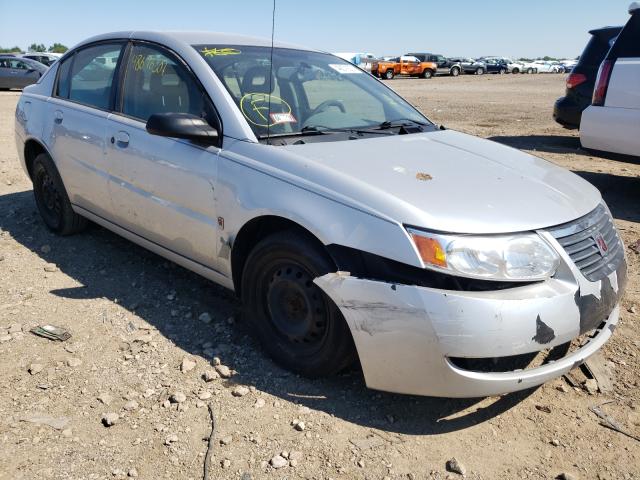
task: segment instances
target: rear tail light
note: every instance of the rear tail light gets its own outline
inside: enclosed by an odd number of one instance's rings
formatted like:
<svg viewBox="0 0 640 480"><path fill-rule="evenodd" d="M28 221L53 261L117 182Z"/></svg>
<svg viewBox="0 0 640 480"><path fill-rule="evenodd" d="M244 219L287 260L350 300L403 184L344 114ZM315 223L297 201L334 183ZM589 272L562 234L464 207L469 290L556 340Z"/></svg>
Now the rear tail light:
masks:
<svg viewBox="0 0 640 480"><path fill-rule="evenodd" d="M610 60L604 60L600 66L596 81L595 87L592 100L592 105L597 106L604 106L606 95L614 62Z"/></svg>
<svg viewBox="0 0 640 480"><path fill-rule="evenodd" d="M588 78L583 74L575 73L571 73L567 78L566 82L566 86L569 90L570 89L574 88L585 82Z"/></svg>

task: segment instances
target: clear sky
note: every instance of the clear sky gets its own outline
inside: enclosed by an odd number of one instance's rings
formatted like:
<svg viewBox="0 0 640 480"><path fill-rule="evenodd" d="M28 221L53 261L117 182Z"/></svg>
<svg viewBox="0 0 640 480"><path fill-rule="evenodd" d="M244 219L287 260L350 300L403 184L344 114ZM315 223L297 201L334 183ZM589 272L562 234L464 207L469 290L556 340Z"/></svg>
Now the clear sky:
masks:
<svg viewBox="0 0 640 480"><path fill-rule="evenodd" d="M485 55L574 57L580 54L588 38L587 30L601 26L623 24L628 19L627 8L632 0L383 0L356 1L338 0L276 0L276 39L328 51L372 52L377 55L400 54L415 50L452 55L481 56ZM102 0L0 0L0 46L25 48L32 43L44 43L47 47L56 41L70 46L90 36L111 31L143 29L164 30L203 30L228 32L270 37L272 0Z"/></svg>

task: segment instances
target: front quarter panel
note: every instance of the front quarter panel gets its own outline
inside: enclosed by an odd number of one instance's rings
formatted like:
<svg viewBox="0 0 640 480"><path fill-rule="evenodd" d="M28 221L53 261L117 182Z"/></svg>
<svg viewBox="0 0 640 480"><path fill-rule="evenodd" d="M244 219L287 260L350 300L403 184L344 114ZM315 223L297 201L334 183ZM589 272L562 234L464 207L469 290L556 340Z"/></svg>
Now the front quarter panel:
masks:
<svg viewBox="0 0 640 480"><path fill-rule="evenodd" d="M287 172L275 166L280 153L277 147L238 141L226 147L220 154L219 174L216 198L220 216L224 218L224 230L222 234L221 244L232 245L239 230L248 222L257 217L271 215L291 220L306 229L326 245L335 244L362 250L411 265L420 266L420 260L406 231L400 224L366 210L363 206L354 205L330 191L322 188L302 177L305 171L305 165L299 165L295 174L290 167ZM230 259L228 257L226 266L222 266L223 273L231 275Z"/></svg>

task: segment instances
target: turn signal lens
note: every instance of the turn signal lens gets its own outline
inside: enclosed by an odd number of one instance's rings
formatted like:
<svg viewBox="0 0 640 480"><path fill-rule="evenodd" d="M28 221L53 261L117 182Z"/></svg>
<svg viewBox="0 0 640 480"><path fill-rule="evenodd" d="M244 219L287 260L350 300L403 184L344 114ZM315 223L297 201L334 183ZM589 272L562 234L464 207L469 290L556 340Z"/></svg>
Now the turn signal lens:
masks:
<svg viewBox="0 0 640 480"><path fill-rule="evenodd" d="M437 239L424 236L419 234L411 233L414 242L422 259L426 264L430 264L445 268L447 267L446 254L443 247Z"/></svg>

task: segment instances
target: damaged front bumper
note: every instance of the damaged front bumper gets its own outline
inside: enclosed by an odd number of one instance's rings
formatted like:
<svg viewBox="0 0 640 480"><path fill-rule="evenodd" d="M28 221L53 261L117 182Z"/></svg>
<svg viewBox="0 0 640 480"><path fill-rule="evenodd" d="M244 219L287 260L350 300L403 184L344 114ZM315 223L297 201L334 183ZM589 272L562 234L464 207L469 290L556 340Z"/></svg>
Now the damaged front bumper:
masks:
<svg viewBox="0 0 640 480"><path fill-rule="evenodd" d="M619 318L618 303L626 281L626 263L622 262L618 269L599 282L588 282L571 263L567 262L555 277L546 281L505 290L484 292L452 291L357 278L348 274L332 273L316 278L315 282L338 306L350 327L368 387L397 393L449 397L476 397L496 395L536 386L565 373L582 363L610 338ZM591 336L576 350L563 357L532 368L495 372L461 368L455 359L493 359L542 351L566 344L588 332Z"/></svg>

